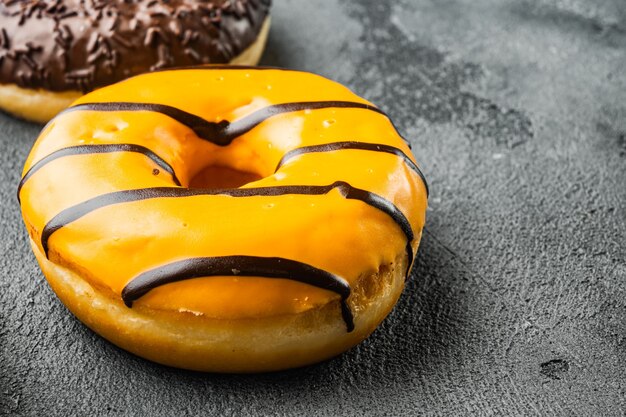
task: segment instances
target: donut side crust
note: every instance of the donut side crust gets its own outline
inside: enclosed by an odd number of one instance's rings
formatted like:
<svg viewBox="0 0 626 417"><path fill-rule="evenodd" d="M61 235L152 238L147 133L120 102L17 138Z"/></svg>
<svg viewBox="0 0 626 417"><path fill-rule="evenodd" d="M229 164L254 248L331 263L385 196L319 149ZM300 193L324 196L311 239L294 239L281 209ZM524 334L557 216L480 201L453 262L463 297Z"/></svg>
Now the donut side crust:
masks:
<svg viewBox="0 0 626 417"><path fill-rule="evenodd" d="M59 92L42 89L32 89L20 87L15 84L0 84L0 109L19 118L38 123L46 123L61 111L69 106L77 99L84 94L79 91L65 91ZM270 17L268 16L265 20L257 38L250 46L228 63L228 64L254 66L258 64L264 49L270 29Z"/></svg>
<svg viewBox="0 0 626 417"><path fill-rule="evenodd" d="M214 319L183 311L162 311L146 308L128 308L118 296L109 291L93 286L74 272L48 261L31 239L31 246L49 284L65 306L87 326L114 344L139 356L164 365L205 372L240 373L275 371L312 364L335 356L354 346L369 336L388 314L396 303L404 288L407 257L402 253L392 265L383 265L377 272L361 276L355 284L349 302L355 314L355 331L347 333L341 316L338 300L302 313L254 319L230 320Z"/></svg>

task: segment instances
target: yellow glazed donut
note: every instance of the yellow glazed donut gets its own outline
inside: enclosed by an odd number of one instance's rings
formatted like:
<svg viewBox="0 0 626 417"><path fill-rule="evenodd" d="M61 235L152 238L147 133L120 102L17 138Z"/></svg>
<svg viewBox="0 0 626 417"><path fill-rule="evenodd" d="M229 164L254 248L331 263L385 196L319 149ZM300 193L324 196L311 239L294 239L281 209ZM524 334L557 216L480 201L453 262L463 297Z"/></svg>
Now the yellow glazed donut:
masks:
<svg viewBox="0 0 626 417"><path fill-rule="evenodd" d="M144 74L85 95L46 125L27 159L18 194L34 252L49 283L64 304L90 328L117 345L152 361L187 369L221 372L252 372L276 370L305 365L337 355L366 338L389 313L401 293L421 237L427 203L427 187L408 146L382 111L337 83L310 73L267 68L205 66Z"/></svg>

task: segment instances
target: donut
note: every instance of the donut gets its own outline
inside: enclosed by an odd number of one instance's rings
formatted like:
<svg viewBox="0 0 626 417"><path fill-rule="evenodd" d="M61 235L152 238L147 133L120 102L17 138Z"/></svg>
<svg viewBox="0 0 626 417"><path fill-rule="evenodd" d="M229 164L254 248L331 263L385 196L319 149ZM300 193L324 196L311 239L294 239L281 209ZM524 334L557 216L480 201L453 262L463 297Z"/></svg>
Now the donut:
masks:
<svg viewBox="0 0 626 417"><path fill-rule="evenodd" d="M147 73L89 93L51 120L42 132L27 159L18 191L23 218L35 255L52 289L75 316L105 339L141 357L170 366L210 372L263 372L302 366L336 356L366 338L392 310L402 291L421 238L427 203L427 185L409 147L384 112L338 83L310 73L279 69L211 65Z"/></svg>
<svg viewBox="0 0 626 417"><path fill-rule="evenodd" d="M227 64L256 65L260 58L268 35L270 0L57 0L51 1L29 0L0 0L0 109L25 119L44 123L85 93L141 73L172 67L212 63Z"/></svg>

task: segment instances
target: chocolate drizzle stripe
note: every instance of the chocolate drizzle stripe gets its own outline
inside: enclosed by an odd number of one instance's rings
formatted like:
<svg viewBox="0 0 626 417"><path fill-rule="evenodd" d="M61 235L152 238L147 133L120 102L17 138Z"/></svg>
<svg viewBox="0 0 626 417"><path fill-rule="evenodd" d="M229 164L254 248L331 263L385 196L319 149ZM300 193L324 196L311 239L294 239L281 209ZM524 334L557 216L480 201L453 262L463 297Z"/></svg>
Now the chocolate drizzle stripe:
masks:
<svg viewBox="0 0 626 417"><path fill-rule="evenodd" d="M85 145L63 148L56 151L48 155L37 162L28 170L18 185L18 198L23 185L39 170L49 163L63 157L77 155L83 155L107 153L120 152L131 152L143 154L172 176L174 183L179 186L181 185L176 175L174 170L165 160L149 149L141 145L129 144L102 144L100 145Z"/></svg>
<svg viewBox="0 0 626 417"><path fill-rule="evenodd" d="M221 276L254 277L286 279L303 283L336 293L341 296L341 310L343 319L349 333L354 329L353 315L347 303L351 291L349 283L344 279L329 272L319 269L307 264L288 259L275 257L238 256L192 258L164 265L141 274L130 281L124 288L122 292L122 298L128 307L132 307L133 302L157 287L171 283L202 277Z"/></svg>
<svg viewBox="0 0 626 417"><path fill-rule="evenodd" d="M292 150L286 153L281 159L277 165L275 172L279 170L287 161L294 157L305 154L310 153L329 152L348 149L353 150L361 150L388 153L396 155L402 158L409 167L418 174L424 184L428 197L429 191L428 184L425 177L419 167L400 149L389 145L351 141L342 141L298 148Z"/></svg>
<svg viewBox="0 0 626 417"><path fill-rule="evenodd" d="M161 70L151 71L154 73L159 72L189 70L200 71L223 70L248 70L252 71L259 70L263 71L272 70L290 72L308 73L300 70L268 66L261 66L231 65L209 64L210 65L188 66L184 66L159 69ZM402 135L393 121L388 117L391 124L396 132L411 150L412 146L411 143ZM321 76L319 74L315 74Z"/></svg>
<svg viewBox="0 0 626 417"><path fill-rule="evenodd" d="M168 105L149 103L120 102L84 103L67 108L56 116L77 111L103 111L107 112L124 111L144 111L161 113L175 120L191 129L200 138L208 141L219 146L227 146L236 138L248 132L269 118L280 114L300 111L333 108L348 108L368 110L387 116L384 112L373 106L364 103L345 101L316 101L312 102L295 102L272 105L261 109L239 120L233 122L223 121L217 123L208 121L196 115Z"/></svg>
<svg viewBox="0 0 626 417"><path fill-rule="evenodd" d="M410 265L413 258L413 253L409 243L414 239L414 234L410 223L403 213L391 202L374 193L354 187L344 181L338 181L332 184L324 186L310 185L297 185L253 188L219 189L194 189L170 187L158 187L119 191L98 196L64 210L51 219L44 227L41 237L41 246L48 257L48 240L54 232L94 211L107 206L157 198L175 198L218 195L237 197L299 195L325 195L336 188L345 199L359 200L389 215L401 229L408 241L407 250Z"/></svg>

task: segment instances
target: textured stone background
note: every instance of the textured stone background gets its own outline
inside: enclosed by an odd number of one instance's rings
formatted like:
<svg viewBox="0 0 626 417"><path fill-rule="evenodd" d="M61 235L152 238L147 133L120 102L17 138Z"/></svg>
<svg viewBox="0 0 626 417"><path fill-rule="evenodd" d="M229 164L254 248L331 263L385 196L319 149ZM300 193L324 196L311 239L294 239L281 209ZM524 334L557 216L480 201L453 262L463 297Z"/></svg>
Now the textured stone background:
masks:
<svg viewBox="0 0 626 417"><path fill-rule="evenodd" d="M275 0L274 24L264 63L319 72L346 84L387 111L414 145L414 151L430 181L432 191L427 228L411 281L401 301L384 325L367 341L341 357L319 365L293 371L253 376L208 375L165 368L129 355L93 334L67 312L46 284L29 250L14 193L21 168L38 127L0 115L1 268L0 287L0 413L15 415L139 415L166 416L188 414L223 415L553 415L626 416L626 3L622 0L370 0Z"/></svg>

